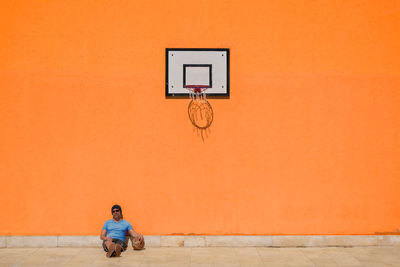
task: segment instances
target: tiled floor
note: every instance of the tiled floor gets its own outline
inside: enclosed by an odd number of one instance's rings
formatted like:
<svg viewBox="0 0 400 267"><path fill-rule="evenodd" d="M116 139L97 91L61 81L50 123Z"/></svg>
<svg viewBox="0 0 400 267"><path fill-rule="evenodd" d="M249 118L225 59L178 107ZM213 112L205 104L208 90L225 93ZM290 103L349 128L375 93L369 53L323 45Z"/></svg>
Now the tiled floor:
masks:
<svg viewBox="0 0 400 267"><path fill-rule="evenodd" d="M101 248L10 248L0 249L0 266L52 266L56 267L69 266L173 266L269 266L273 267L278 266L337 266L372 266L376 267L391 266L400 266L400 247L363 247L341 248L334 247L324 248L265 248L245 247L241 248L223 247L208 248L148 248L142 251L134 251L130 249L117 258L107 258Z"/></svg>

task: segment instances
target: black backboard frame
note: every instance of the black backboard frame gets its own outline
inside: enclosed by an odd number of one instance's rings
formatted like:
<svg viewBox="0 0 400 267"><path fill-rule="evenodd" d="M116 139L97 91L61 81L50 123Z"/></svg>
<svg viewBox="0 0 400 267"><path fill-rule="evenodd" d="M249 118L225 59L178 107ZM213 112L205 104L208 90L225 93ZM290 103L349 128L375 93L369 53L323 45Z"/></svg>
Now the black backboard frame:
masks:
<svg viewBox="0 0 400 267"><path fill-rule="evenodd" d="M168 68L169 64L168 63L169 53L175 51L222 51L226 52L226 72L227 70L226 77L226 93L208 93L206 97L227 98L231 97L230 96L230 49L228 48L166 48L165 59L166 64L165 71L166 78L165 83L165 96L168 98L180 98L189 96L189 93L169 93L168 88L169 90L169 84L168 80L169 72Z"/></svg>

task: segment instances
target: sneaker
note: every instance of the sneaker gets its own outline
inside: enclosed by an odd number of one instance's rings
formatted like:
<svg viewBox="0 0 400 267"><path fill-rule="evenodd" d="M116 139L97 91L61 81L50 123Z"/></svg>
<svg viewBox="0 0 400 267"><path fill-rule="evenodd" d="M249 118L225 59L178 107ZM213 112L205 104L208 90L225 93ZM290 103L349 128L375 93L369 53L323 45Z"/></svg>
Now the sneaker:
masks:
<svg viewBox="0 0 400 267"><path fill-rule="evenodd" d="M122 251L122 247L118 244L116 244L115 251L116 252L115 256L118 257L120 256Z"/></svg>
<svg viewBox="0 0 400 267"><path fill-rule="evenodd" d="M108 252L106 253L106 257L112 257L115 251L115 243L111 243L110 247L108 248Z"/></svg>

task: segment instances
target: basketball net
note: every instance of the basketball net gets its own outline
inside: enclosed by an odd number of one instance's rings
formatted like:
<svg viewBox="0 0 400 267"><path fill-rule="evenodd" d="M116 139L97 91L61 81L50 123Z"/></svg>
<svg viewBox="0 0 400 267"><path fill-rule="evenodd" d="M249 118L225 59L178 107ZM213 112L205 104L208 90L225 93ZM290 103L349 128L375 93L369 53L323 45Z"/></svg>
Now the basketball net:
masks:
<svg viewBox="0 0 400 267"><path fill-rule="evenodd" d="M204 143L204 135L209 136L206 134L210 133L210 127L213 121L213 112L212 108L210 104L207 100L205 91L209 88L208 86L194 85L187 85L186 88L189 92L189 95L191 100L188 106L188 112L189 118L194 127L194 130L198 132L201 136Z"/></svg>

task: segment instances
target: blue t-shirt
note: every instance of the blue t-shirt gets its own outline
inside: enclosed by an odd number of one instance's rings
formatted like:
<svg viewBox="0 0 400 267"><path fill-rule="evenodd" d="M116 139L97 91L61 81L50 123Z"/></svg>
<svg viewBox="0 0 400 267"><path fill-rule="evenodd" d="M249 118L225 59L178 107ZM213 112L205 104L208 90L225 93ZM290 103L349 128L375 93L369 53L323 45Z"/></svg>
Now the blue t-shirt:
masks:
<svg viewBox="0 0 400 267"><path fill-rule="evenodd" d="M133 230L133 228L129 222L123 219L118 222L117 222L112 219L109 220L108 220L104 223L103 230L107 230L107 236L111 237L112 238L119 239L125 242L125 238L127 230Z"/></svg>

